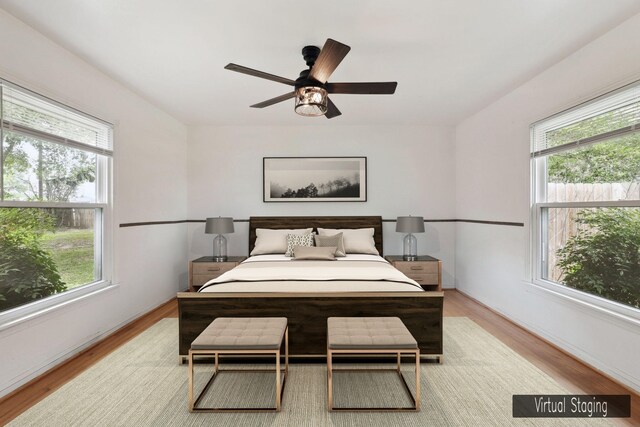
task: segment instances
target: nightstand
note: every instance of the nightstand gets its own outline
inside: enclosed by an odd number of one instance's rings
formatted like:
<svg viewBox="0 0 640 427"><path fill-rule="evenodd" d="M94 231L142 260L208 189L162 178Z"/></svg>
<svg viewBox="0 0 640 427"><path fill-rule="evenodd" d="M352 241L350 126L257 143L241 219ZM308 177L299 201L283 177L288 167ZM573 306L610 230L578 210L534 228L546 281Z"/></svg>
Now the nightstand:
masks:
<svg viewBox="0 0 640 427"><path fill-rule="evenodd" d="M232 269L246 259L244 256L228 257L226 262L215 262L211 256L205 256L189 262L189 289L191 292L195 292L208 281L218 277L225 272Z"/></svg>
<svg viewBox="0 0 640 427"><path fill-rule="evenodd" d="M402 256L391 255L384 258L396 268L407 276L420 284L424 290L431 291L442 291L442 262L435 258L428 256L418 256L416 261L404 261Z"/></svg>

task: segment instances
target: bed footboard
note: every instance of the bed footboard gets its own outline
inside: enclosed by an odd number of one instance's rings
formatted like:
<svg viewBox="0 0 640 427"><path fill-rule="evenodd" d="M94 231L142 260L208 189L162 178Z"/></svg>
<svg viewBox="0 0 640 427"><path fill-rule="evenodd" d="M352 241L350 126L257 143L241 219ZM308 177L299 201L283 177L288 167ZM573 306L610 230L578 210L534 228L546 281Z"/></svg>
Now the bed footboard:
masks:
<svg viewBox="0 0 640 427"><path fill-rule="evenodd" d="M194 293L185 292L177 294L179 310L179 355L186 355L193 340L217 317L287 317L289 329L289 347L291 356L326 356L326 330L328 317L359 317L394 316L399 317L417 340L422 355L441 357L443 350L443 292L432 292L312 293Z"/></svg>

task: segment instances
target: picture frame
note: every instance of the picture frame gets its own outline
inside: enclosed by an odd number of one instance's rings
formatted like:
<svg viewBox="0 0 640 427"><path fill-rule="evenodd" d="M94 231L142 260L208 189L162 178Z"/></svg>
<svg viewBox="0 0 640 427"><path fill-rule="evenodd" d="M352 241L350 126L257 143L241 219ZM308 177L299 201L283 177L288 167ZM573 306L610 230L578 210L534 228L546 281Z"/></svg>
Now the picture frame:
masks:
<svg viewBox="0 0 640 427"><path fill-rule="evenodd" d="M263 202L367 202L367 157L263 157Z"/></svg>

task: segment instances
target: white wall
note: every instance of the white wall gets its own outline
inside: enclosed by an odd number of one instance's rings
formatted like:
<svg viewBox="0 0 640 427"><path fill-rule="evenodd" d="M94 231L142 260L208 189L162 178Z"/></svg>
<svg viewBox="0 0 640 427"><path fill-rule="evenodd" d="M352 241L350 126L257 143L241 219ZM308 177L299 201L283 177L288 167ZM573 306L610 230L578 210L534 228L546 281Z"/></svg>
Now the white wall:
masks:
<svg viewBox="0 0 640 427"><path fill-rule="evenodd" d="M428 219L452 219L454 211L453 129L448 127L406 126L372 126L366 127L305 125L293 127L195 127L189 128L189 211L189 219L203 219L210 216L230 216L241 219L261 215L380 215L386 219L394 219L400 215L421 215ZM263 203L262 186L262 158L279 156L367 156L368 202ZM426 223L426 233L418 235L419 253L432 255L443 260L443 285L453 287L455 224L451 223ZM211 254L212 236L204 234L204 224L189 224L189 258ZM229 235L229 255L246 255L248 248L248 223L236 223L236 233ZM402 254L402 235L395 232L395 223L384 223L384 254Z"/></svg>
<svg viewBox="0 0 640 427"><path fill-rule="evenodd" d="M118 286L55 310L0 332L0 397L98 338L175 296L175 292L186 286L187 229L185 224L119 228L119 223L186 219L186 148L187 132L185 126L34 30L0 9L0 77L21 85L115 124L114 186L114 248L115 258L114 281Z"/></svg>
<svg viewBox="0 0 640 427"><path fill-rule="evenodd" d="M459 289L629 386L640 391L640 366L637 362L640 351L640 326L540 289L529 284L529 127L531 123L629 82L640 77L640 14L627 21L463 122L456 128L456 217L498 221L524 222L526 227L515 227L460 223L456 226L456 285Z"/></svg>

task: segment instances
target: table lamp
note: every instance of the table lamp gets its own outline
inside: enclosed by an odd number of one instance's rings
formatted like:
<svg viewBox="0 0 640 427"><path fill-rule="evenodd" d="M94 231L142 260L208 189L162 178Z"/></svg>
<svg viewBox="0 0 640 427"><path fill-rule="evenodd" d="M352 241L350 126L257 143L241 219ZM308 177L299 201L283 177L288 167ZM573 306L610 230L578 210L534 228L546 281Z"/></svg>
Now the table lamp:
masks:
<svg viewBox="0 0 640 427"><path fill-rule="evenodd" d="M419 216L403 216L397 217L396 228L396 232L400 232L407 233L403 241L403 259L407 261L413 261L417 260L417 240L413 233L423 233L425 230L423 217Z"/></svg>
<svg viewBox="0 0 640 427"><path fill-rule="evenodd" d="M233 218L229 217L206 218L205 234L217 234L213 241L213 260L217 262L222 262L227 260L227 240L222 234L234 233L234 229Z"/></svg>

